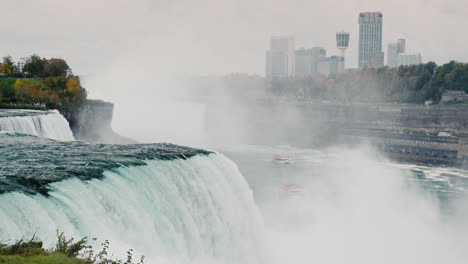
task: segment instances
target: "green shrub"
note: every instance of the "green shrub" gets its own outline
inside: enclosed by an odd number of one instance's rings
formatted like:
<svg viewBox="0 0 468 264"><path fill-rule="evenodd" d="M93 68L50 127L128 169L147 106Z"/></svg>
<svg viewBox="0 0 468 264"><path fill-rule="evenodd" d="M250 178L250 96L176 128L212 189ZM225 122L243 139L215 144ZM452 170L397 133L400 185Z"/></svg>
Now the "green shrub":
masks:
<svg viewBox="0 0 468 264"><path fill-rule="evenodd" d="M57 241L55 249L55 252L58 252L66 255L70 257L77 257L81 250L89 249L92 247L88 245L87 237L85 237L78 241L74 243L73 244L74 239L72 238L68 240L65 237L63 232L61 233L57 233Z"/></svg>
<svg viewBox="0 0 468 264"><path fill-rule="evenodd" d="M75 242L74 239L67 239L63 232L57 232L57 241L55 247L50 251L45 250L41 241L37 240L35 236L28 241L20 240L12 244L5 243L0 242L0 263L11 264L97 264L144 264L144 256L141 257L138 263L133 263L133 250L129 249L125 260L114 259L110 257L108 252L109 248L109 241L107 240L101 244L102 248L98 253L95 253L91 245L88 244L87 236Z"/></svg>

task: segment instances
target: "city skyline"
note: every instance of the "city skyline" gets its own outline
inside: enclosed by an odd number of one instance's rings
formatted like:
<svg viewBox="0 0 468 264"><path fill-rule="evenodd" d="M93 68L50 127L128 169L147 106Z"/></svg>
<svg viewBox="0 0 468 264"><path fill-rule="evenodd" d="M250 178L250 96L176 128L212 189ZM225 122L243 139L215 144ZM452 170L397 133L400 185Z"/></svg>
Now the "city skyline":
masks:
<svg viewBox="0 0 468 264"><path fill-rule="evenodd" d="M335 32L342 29L349 32L351 36L346 65L354 68L357 63L357 48L358 40L357 13L367 11L380 11L385 14L383 42L385 51L387 44L399 38L409 39L413 47L424 55L424 61L433 61L439 64L447 63L452 60L468 61L465 42L468 42L468 36L451 34L450 31L463 32L468 20L463 11L468 9L467 1L409 1L397 0L392 2L363 0L342 1L332 0L321 3L311 1L293 0L288 2L252 0L224 1L202 0L195 4L186 0L168 1L154 1L144 0L135 2L102 0L98 1L84 0L75 6L71 16L67 5L57 0L25 1L0 1L6 11L5 19L16 23L5 23L1 28L5 40L0 45L3 55L11 55L16 59L35 53L48 57L61 56L75 66L75 72L81 74L109 75L127 65L141 65L145 71L160 72L162 76L170 73L195 74L225 74L233 72L241 72L264 75L265 48L271 35L294 34L298 46L325 46L331 55L338 55L335 45ZM102 10L109 12L108 18L102 21ZM54 10L47 9L47 3L54 4ZM76 19L80 15L87 19ZM421 12L421 5L427 7ZM24 8L27 1L28 8Z"/></svg>
<svg viewBox="0 0 468 264"><path fill-rule="evenodd" d="M394 67L416 65L423 63L421 53L417 52L406 52L406 39L399 38L396 42L388 42L386 52L384 51L383 36L383 12L360 12L358 20L359 28L359 33L358 37L359 41L358 48L359 59L357 68L349 67L345 68L346 55L346 51L349 47L350 33L343 30L336 33L336 47L340 54L326 57L326 48L315 46L306 48L301 45L299 49L295 47L294 36L272 36L270 40L270 50L267 51L266 58L266 77L282 77L305 76L316 73L329 74L343 71L345 69L361 69L365 67L376 68L380 68L385 66ZM282 45L287 48L282 53L289 53L281 60L272 61L274 50L273 41L285 41L293 44L291 45ZM275 72L274 68L281 68L285 69L285 73ZM319 56L314 52L321 48L324 52Z"/></svg>

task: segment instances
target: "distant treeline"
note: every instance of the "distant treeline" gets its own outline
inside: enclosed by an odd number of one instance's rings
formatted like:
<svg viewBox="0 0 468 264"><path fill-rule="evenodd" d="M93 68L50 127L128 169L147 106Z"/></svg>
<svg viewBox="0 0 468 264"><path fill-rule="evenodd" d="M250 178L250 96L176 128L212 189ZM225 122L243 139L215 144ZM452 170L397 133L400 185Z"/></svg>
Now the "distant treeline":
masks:
<svg viewBox="0 0 468 264"><path fill-rule="evenodd" d="M79 77L73 75L71 69L64 60L55 58L49 59L41 58L37 54L21 60L25 63L14 63L10 56L5 57L0 67L0 71L2 75L0 79L0 107L9 108L29 106L32 108L35 106L45 106L50 109L58 109L63 115L72 115L78 112L80 105L85 102L87 95L86 91L81 85Z"/></svg>
<svg viewBox="0 0 468 264"><path fill-rule="evenodd" d="M390 68L386 67L377 69L367 68L362 70L348 71L341 73L327 76L321 75L315 75L302 78L286 79L273 79L269 81L267 90L276 95L293 96L301 98L308 98L333 101L346 102L350 101L367 102L423 103L427 100L439 101L444 91L449 90L462 90L468 93L468 63L459 63L453 61L438 67L434 62L419 65L409 66L402 66L398 68Z"/></svg>
<svg viewBox="0 0 468 264"><path fill-rule="evenodd" d="M48 59L42 58L35 54L31 55L31 56L20 59L20 61L16 63L13 60L11 56L4 57L2 62L0 65L0 73L3 78L7 77L22 78L42 78L62 76L72 75L71 70L66 61L60 58L54 58Z"/></svg>

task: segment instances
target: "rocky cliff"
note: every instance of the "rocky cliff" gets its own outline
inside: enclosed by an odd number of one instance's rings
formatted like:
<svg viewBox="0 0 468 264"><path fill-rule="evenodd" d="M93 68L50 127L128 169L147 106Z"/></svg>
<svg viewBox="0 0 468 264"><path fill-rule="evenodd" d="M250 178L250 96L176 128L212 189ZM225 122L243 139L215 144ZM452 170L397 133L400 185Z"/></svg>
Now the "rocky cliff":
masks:
<svg viewBox="0 0 468 264"><path fill-rule="evenodd" d="M78 113L71 118L70 125L74 134L76 139L92 143L119 144L137 143L134 141L123 137L114 132L111 125L113 116L114 105L111 103L99 100L87 100L83 105Z"/></svg>

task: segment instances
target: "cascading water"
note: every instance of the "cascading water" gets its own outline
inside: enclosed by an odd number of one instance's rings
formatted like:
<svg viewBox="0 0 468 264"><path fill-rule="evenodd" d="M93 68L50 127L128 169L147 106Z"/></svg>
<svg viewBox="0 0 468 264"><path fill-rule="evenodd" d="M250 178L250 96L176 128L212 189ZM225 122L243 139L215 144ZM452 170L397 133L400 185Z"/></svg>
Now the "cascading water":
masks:
<svg viewBox="0 0 468 264"><path fill-rule="evenodd" d="M34 233L48 244L54 242L56 230L64 231L68 236L79 238L86 236L110 240L113 251L123 253L130 248L147 257L147 263L262 263L261 251L262 223L253 199L253 195L235 164L220 154L165 144L133 145L122 146L114 145L92 145L81 142L62 142L21 135L0 135L0 162L5 165L0 174L0 213L0 241L31 237ZM13 160L22 158L10 153L12 148L20 149L26 148L31 149L27 166ZM45 181L48 185L47 191L40 190Z"/></svg>
<svg viewBox="0 0 468 264"><path fill-rule="evenodd" d="M46 111L11 110L3 110L0 114L0 131L6 132L21 133L58 140L66 141L70 141L74 140L73 134L66 119L56 110Z"/></svg>

